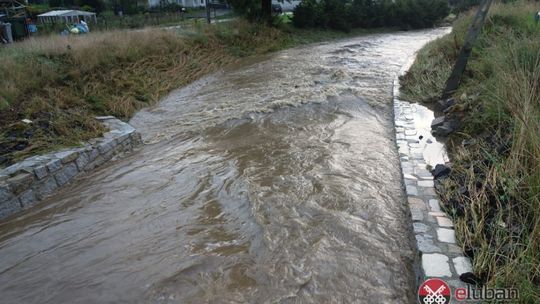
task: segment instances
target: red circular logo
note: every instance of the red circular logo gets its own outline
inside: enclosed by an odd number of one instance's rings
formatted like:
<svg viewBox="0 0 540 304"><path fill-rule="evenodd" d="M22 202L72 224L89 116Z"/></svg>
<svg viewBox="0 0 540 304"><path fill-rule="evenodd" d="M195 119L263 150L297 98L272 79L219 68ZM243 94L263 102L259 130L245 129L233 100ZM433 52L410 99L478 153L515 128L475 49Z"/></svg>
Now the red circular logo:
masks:
<svg viewBox="0 0 540 304"><path fill-rule="evenodd" d="M447 283L442 280L438 279L428 279L421 285L418 291L418 298L421 304L446 304L450 303L451 291Z"/></svg>

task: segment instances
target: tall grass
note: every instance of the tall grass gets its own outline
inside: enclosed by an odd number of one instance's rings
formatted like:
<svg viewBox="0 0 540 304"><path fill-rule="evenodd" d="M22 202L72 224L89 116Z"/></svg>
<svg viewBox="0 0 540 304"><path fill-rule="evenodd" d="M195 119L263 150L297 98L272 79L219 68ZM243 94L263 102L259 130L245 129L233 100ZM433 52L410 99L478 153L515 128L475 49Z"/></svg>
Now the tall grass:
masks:
<svg viewBox="0 0 540 304"><path fill-rule="evenodd" d="M170 30L150 29L135 31L122 31L100 32L82 36L58 36L38 37L0 50L0 155L9 161L19 159L28 155L62 146L76 144L82 140L97 136L103 129L95 121L92 116L105 114L127 119L137 110L154 103L171 90L182 86L235 61L240 57L276 49L287 38L276 29L240 22L215 26L197 25L188 31L176 32ZM21 119L31 119L33 124L24 124Z"/></svg>
<svg viewBox="0 0 540 304"><path fill-rule="evenodd" d="M493 6L485 27L471 58L463 81L455 97L459 103L453 108L453 115L462 116L462 131L451 138L450 145L453 165L450 177L444 181L443 201L456 220L456 229L459 240L466 253L473 257L474 272L489 286L514 287L520 290L520 303L540 303L540 25L536 25L533 18L534 12L540 10L540 4L532 2L517 2L508 4L497 4ZM427 46L419 55L417 61L405 79L404 95L411 99L425 101L435 101L440 94L457 50L461 43L465 28L470 19L469 15L461 19L451 34ZM467 138L467 145L461 144ZM456 47L451 47L456 40Z"/></svg>
<svg viewBox="0 0 540 304"><path fill-rule="evenodd" d="M65 146L77 145L83 140L98 136L103 130L93 117L97 115L113 115L127 120L139 109L152 104L173 89L178 88L247 56L269 52L300 44L354 35L363 31L356 31L348 34L332 31L312 30L298 30L284 24L278 25L279 29L241 21L234 21L210 26L200 22L194 22L186 29L176 31L151 28L134 31L119 30L106 32L93 32L87 35L62 37L54 35L34 38L0 50L0 166L35 154ZM34 122L30 124L23 123L21 119L29 119Z"/></svg>

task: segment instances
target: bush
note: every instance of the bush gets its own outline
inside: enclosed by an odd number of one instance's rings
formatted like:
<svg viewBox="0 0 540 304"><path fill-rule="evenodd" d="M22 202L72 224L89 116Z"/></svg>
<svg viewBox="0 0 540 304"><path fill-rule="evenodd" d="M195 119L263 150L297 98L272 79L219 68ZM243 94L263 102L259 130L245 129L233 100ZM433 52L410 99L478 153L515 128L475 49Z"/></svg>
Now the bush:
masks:
<svg viewBox="0 0 540 304"><path fill-rule="evenodd" d="M445 0L396 0L398 1L384 0L375 2L370 0L353 0L350 2L343 0L306 0L296 7L294 11L293 24L297 27L303 28L312 27L328 28L345 31L358 27L367 28L390 26L399 26L403 28L412 28L414 29L435 26L436 22L447 16L449 12L449 8Z"/></svg>
<svg viewBox="0 0 540 304"><path fill-rule="evenodd" d="M449 12L449 8L445 0L402 0L396 2L396 15L399 20L401 26L408 27L416 29L434 26L437 21L447 16Z"/></svg>
<svg viewBox="0 0 540 304"><path fill-rule="evenodd" d="M325 0L321 2L323 8L321 18L325 26L332 29L340 30L345 31L350 31L351 27L350 21L347 15L348 15L347 9L343 0Z"/></svg>
<svg viewBox="0 0 540 304"><path fill-rule="evenodd" d="M292 20L294 26L301 28L317 27L322 25L322 7L320 3L315 0L303 0L294 10L294 16Z"/></svg>

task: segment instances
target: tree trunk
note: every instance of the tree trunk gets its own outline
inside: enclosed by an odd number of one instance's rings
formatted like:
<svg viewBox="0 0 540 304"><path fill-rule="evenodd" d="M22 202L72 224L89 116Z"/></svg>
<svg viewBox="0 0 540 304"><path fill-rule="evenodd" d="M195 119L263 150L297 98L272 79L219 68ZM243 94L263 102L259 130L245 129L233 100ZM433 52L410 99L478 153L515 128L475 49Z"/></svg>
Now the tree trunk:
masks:
<svg viewBox="0 0 540 304"><path fill-rule="evenodd" d="M480 5L477 12L474 17L472 22L468 29L464 44L461 49L457 60L454 66L451 74L446 83L445 89L442 94L442 99L445 99L451 96L458 88L462 75L464 72L475 42L481 30L490 7L492 0L483 0Z"/></svg>
<svg viewBox="0 0 540 304"><path fill-rule="evenodd" d="M261 0L261 10L262 8L261 14L262 20L269 23L271 22L272 12L272 1L270 0Z"/></svg>

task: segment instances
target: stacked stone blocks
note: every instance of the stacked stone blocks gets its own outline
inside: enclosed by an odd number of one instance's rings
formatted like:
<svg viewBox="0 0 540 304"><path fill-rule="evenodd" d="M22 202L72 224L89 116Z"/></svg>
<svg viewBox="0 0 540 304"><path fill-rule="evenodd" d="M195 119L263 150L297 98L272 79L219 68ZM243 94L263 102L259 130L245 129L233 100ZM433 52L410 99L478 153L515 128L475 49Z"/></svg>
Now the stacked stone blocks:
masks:
<svg viewBox="0 0 540 304"><path fill-rule="evenodd" d="M104 124L110 131L104 134L102 138L94 139L87 142L81 147L65 149L43 155L33 156L0 171L0 219L7 217L33 205L37 202L51 195L59 188L67 184L79 175L92 170L120 154L132 151L135 147L142 143L140 134L131 126L111 116L95 117Z"/></svg>

